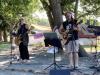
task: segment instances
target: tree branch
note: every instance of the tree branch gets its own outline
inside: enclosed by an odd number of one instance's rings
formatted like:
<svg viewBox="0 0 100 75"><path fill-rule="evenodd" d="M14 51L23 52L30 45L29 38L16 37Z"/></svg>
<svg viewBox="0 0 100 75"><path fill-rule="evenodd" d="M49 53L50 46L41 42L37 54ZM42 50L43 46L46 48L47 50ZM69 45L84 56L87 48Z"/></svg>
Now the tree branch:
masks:
<svg viewBox="0 0 100 75"><path fill-rule="evenodd" d="M79 16L78 19L87 15L93 13L98 12L96 11L100 10L100 7L97 8L97 9L89 11L88 12L84 14Z"/></svg>

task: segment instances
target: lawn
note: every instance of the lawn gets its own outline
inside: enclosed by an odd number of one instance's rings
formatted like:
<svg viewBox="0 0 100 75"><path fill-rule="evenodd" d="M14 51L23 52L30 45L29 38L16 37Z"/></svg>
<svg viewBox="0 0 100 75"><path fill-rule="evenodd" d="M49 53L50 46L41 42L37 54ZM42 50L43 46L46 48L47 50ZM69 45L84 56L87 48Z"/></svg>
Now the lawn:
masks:
<svg viewBox="0 0 100 75"><path fill-rule="evenodd" d="M87 52L97 52L95 51L100 52L100 46L94 47L96 46L83 46L83 47L86 51Z"/></svg>
<svg viewBox="0 0 100 75"><path fill-rule="evenodd" d="M10 49L11 47L10 43L6 42L0 42L0 51L2 51Z"/></svg>
<svg viewBox="0 0 100 75"><path fill-rule="evenodd" d="M11 48L11 44L7 42L0 42L0 51L5 51ZM83 46L83 47L86 51L87 52L95 52L97 50L99 53L100 51L100 46L95 47L93 46ZM32 46L37 46L35 45L34 45ZM39 45L41 45L40 43Z"/></svg>

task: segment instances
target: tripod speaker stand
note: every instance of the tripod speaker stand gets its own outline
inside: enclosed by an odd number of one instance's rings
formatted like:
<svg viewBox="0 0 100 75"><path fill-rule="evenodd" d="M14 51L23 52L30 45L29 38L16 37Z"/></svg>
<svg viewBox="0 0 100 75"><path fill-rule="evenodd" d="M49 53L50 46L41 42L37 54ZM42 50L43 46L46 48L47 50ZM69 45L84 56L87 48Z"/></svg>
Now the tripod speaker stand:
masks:
<svg viewBox="0 0 100 75"><path fill-rule="evenodd" d="M11 49L10 54L11 58L10 63L11 65L15 59L18 61L17 59L17 55L16 57L14 53L13 55L13 51L16 50L17 46L16 48L17 45L15 45L15 37L17 36L16 29L15 31L16 26L15 26L11 29L10 34L10 46L11 44L10 49Z"/></svg>
<svg viewBox="0 0 100 75"><path fill-rule="evenodd" d="M96 39L96 40L95 52L94 59L96 60L94 60L96 64L93 66L89 68L92 68L96 70L94 71L93 75L96 75L97 72L100 72L100 65L97 64L99 64L98 60L98 56L97 45L97 39L98 41L97 36L100 36L98 35L97 35L97 31L95 31Z"/></svg>
<svg viewBox="0 0 100 75"><path fill-rule="evenodd" d="M10 64L12 64L14 58L13 53L14 48L15 50L15 46L13 44L13 38L16 34L11 31L10 34L10 38L11 48L10 46L11 50L10 55L11 55L11 59Z"/></svg>
<svg viewBox="0 0 100 75"><path fill-rule="evenodd" d="M46 47L50 45L54 47L54 51L53 49L54 53L53 56L54 54L53 59L53 63L44 69L45 70L52 66L54 66L54 69L57 69L57 66L60 70L60 68L57 64L55 59L56 55L56 54L55 50L57 46L58 50L60 48L62 48L60 40L58 38L56 33L54 32L50 32L52 33L44 33L45 41L44 39L45 45Z"/></svg>

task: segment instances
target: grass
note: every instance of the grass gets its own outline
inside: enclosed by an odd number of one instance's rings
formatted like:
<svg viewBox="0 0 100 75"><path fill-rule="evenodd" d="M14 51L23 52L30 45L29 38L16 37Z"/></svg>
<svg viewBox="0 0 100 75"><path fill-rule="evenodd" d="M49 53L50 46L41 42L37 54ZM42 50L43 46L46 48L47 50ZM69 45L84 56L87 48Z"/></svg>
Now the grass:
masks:
<svg viewBox="0 0 100 75"><path fill-rule="evenodd" d="M100 52L100 47L98 45L97 47L93 46L83 46L83 47L86 51L87 52L96 52L97 49L97 52Z"/></svg>
<svg viewBox="0 0 100 75"><path fill-rule="evenodd" d="M6 50L10 49L10 43L6 42L0 42L0 51Z"/></svg>
<svg viewBox="0 0 100 75"><path fill-rule="evenodd" d="M97 50L99 53L100 51L100 46L97 46L95 49L95 46L82 46L86 51L87 52L95 52ZM10 49L10 43L8 42L0 42L0 51L2 51ZM41 47L45 44L43 43L39 43L37 44L33 44L30 46L37 46L35 47L41 46Z"/></svg>
<svg viewBox="0 0 100 75"><path fill-rule="evenodd" d="M36 46L37 47L43 47L44 45L44 43L42 42L34 44L30 45L34 47Z"/></svg>

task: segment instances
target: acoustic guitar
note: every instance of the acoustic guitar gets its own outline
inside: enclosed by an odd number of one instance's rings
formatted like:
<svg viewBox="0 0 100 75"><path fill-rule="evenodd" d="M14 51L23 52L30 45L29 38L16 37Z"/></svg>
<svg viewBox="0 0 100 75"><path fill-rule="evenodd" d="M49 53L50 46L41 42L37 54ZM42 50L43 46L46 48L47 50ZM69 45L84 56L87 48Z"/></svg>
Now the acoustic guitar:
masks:
<svg viewBox="0 0 100 75"><path fill-rule="evenodd" d="M65 45L67 43L68 39L68 31L64 30L66 29L61 29L60 33L60 37L62 45Z"/></svg>
<svg viewBox="0 0 100 75"><path fill-rule="evenodd" d="M62 44L64 45L68 43L69 42L68 39L71 35L72 37L72 35L68 33L73 32L73 30L65 30L63 27L63 25L61 25L59 32L61 36L60 38L62 39ZM74 24L78 26L78 25L82 23L82 21L77 22L77 20L72 21L74 22ZM79 28L75 29L78 30L78 29Z"/></svg>
<svg viewBox="0 0 100 75"><path fill-rule="evenodd" d="M16 36L15 39L15 43L18 47L21 42L21 37L20 36Z"/></svg>

